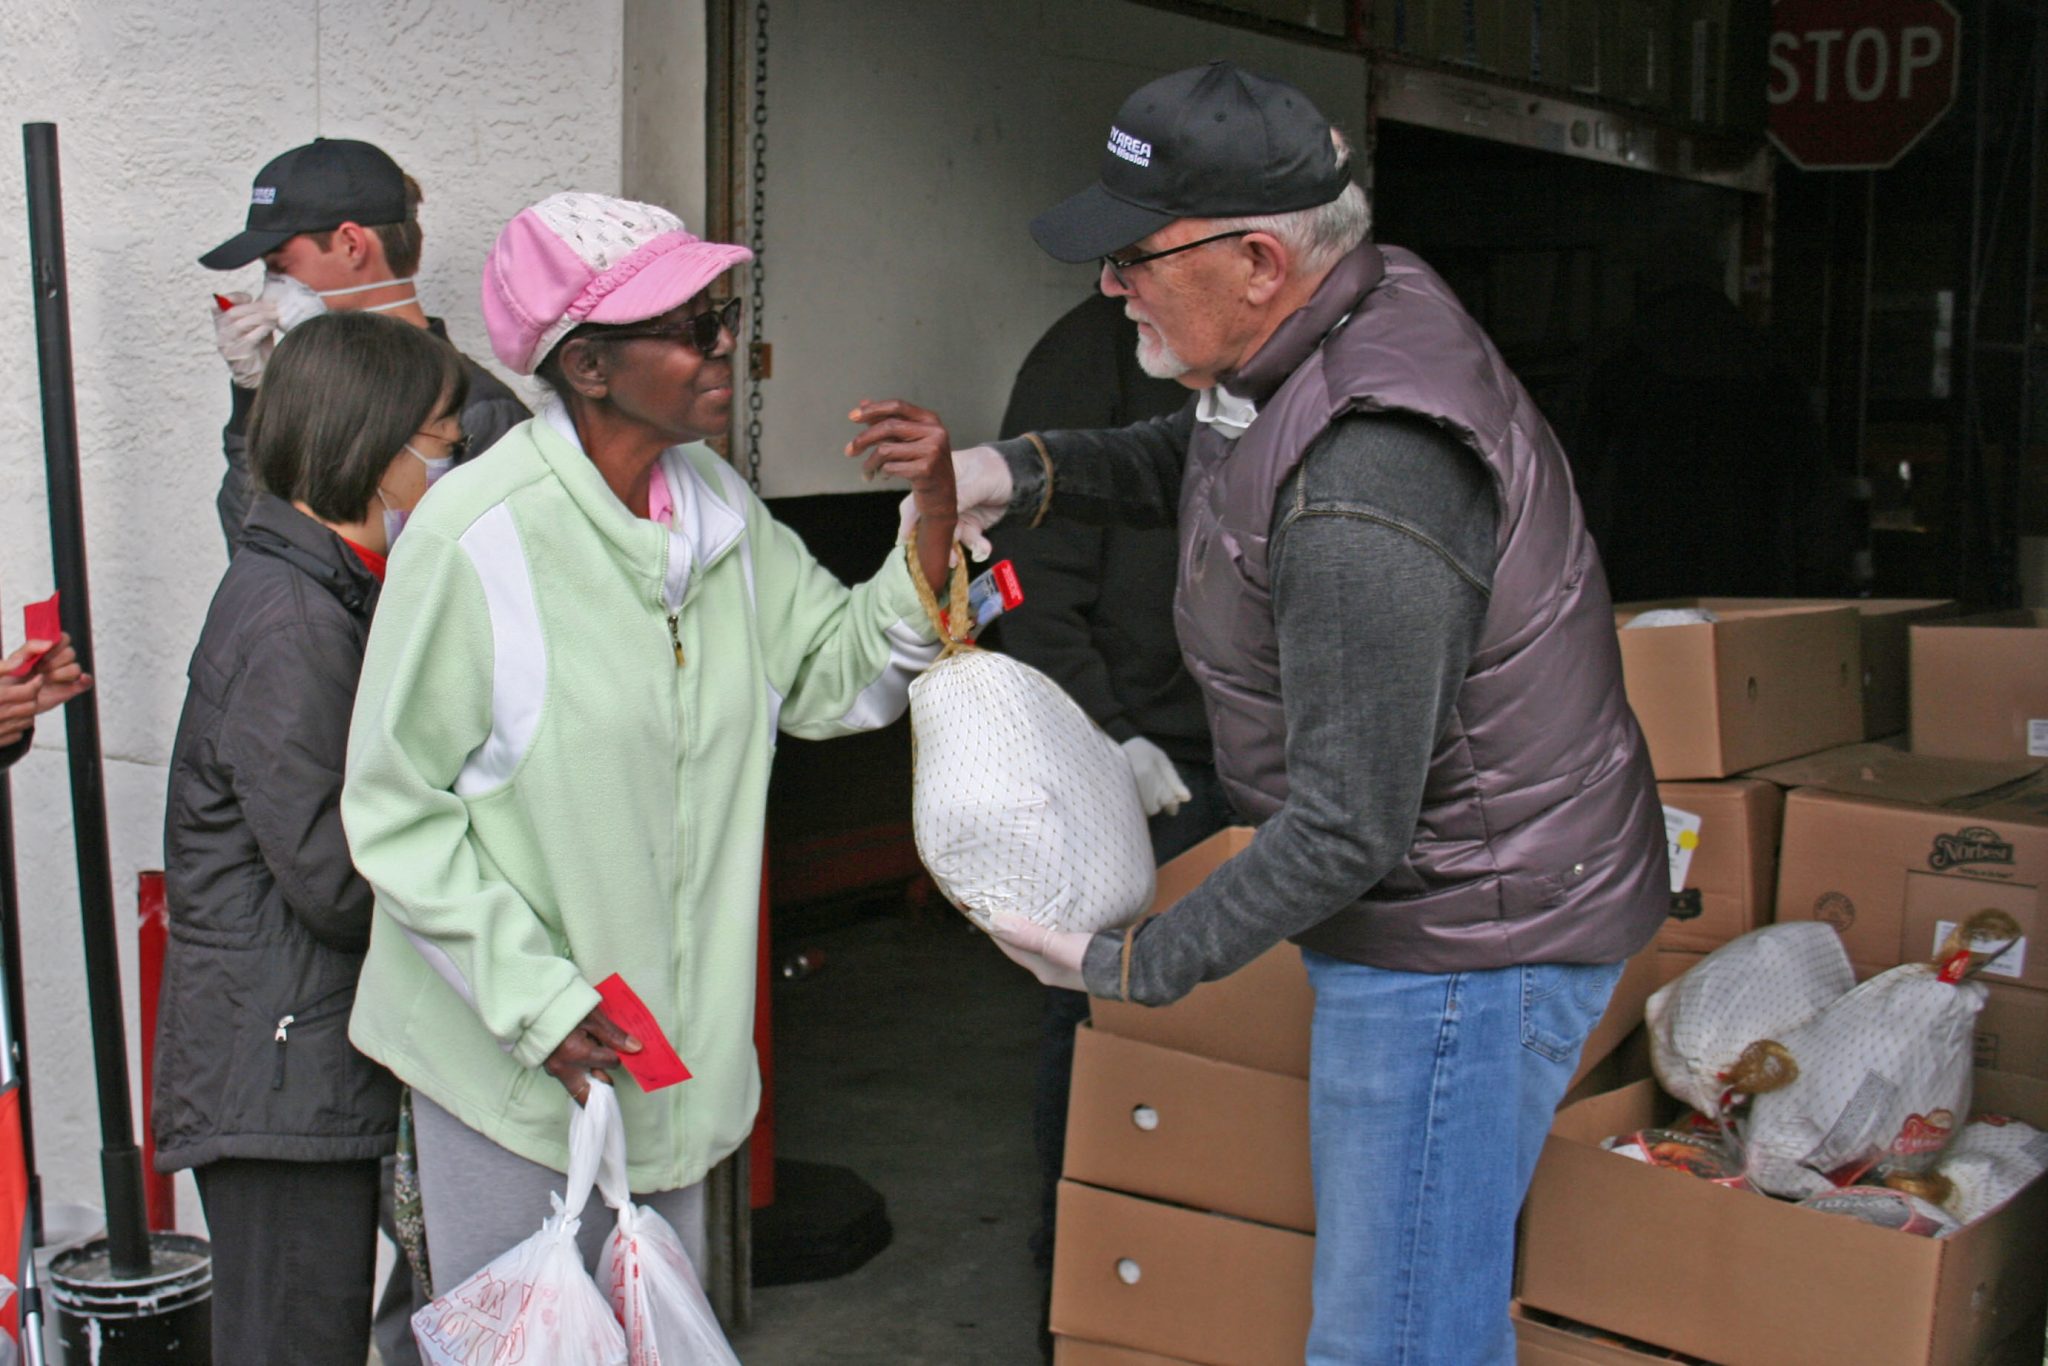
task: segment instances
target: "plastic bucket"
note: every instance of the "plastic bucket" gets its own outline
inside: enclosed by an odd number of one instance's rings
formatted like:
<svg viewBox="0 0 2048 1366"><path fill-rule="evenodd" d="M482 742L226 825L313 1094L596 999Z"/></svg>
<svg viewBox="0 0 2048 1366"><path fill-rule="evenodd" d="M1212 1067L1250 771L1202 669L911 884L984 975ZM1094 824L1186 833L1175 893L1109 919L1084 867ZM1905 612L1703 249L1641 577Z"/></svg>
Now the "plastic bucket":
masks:
<svg viewBox="0 0 2048 1366"><path fill-rule="evenodd" d="M45 1291L56 1316L65 1366L209 1366L211 1354L210 1306L212 1277L209 1243L181 1233L151 1233L152 1266L148 1273L136 1278L116 1277L109 1264L107 1240L100 1238L54 1257Z"/></svg>

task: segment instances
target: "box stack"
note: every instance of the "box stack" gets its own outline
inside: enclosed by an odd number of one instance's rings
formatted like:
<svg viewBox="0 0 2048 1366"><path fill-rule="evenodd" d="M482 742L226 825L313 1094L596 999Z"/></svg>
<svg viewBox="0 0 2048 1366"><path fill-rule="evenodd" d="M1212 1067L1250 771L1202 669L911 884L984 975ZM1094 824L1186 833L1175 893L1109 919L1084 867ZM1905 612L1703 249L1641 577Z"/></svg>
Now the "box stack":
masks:
<svg viewBox="0 0 2048 1366"><path fill-rule="evenodd" d="M2048 1180L1946 1239L1921 1239L1633 1162L1601 1150L1602 1139L1672 1120L1678 1107L1650 1077L1639 1024L1649 995L1724 943L1777 920L1824 920L1838 930L1859 977L1931 957L1952 926L1987 908L2011 914L2023 936L1986 971L1989 1003L1977 1021L1975 1104L2048 1129L2048 948L2031 951L2048 924L2048 614L1961 617L1950 602L1701 599L1617 609L1627 690L1647 737L1667 821L1673 914L1650 949L1629 966L1554 1126L1525 1209L1519 1254L1517 1328L1523 1363L1857 1361L1915 1366L2036 1361L2048 1308L2048 1264L2036 1247L2048 1213ZM1162 1011L1101 1001L1077 1041L1051 1319L1064 1366L1299 1362L1308 1326L1315 1224L1307 1136L1310 994L1297 952L1286 946ZM1228 830L1161 870L1155 912L1164 911L1252 838ZM1662 627L1628 627L1644 610L1703 607L1713 619ZM1892 739L1911 722L1913 751Z"/></svg>
<svg viewBox="0 0 2048 1366"><path fill-rule="evenodd" d="M1712 599L1621 608L1622 624L1651 607L1704 606L1717 621L1621 632L1629 695L1648 736L1667 812L1678 914L1660 938L1660 976L1669 981L1727 938L1776 920L1820 919L1834 926L1862 979L1904 962L1931 960L1950 927L1989 907L2010 913L2024 933L1986 972L1990 1002L1977 1022L1975 1106L2048 1128L2048 954L2028 954L2029 942L2048 928L2048 776L2025 746L2031 720L2048 716L2048 627L2040 613L1965 619L1939 600L1842 603ZM1518 1291L1524 1310L1523 1361L1700 1359L1715 1362L2029 1363L2039 1359L2048 1300L2048 1262L2038 1256L2038 1230L2048 1218L2048 1182L2038 1181L1989 1216L1940 1241L1911 1237L1615 1158L1599 1146L1610 1136L1672 1121L1680 1109L1640 1067L1561 1110L1525 1208ZM1615 1341L1593 1347L1556 1326L1562 1319L1661 1347L1632 1355ZM1897 732L1911 716L1914 750L1870 741Z"/></svg>
<svg viewBox="0 0 2048 1366"><path fill-rule="evenodd" d="M1097 1000L1092 1022L1078 1032L1059 1208L1051 1325L1061 1366L1162 1366L1179 1361L1254 1366L1301 1361L1309 1325L1314 1216L1308 1140L1308 1057L1313 1000L1298 951L1283 944L1228 978L1202 986L1179 1004L1158 1010ZM1587 1044L1581 1074L1612 1050L1638 1019L1656 980L1653 953L1632 962L1615 994L1615 1004ZM1163 912L1250 841L1250 829L1222 832L1160 869L1156 912Z"/></svg>

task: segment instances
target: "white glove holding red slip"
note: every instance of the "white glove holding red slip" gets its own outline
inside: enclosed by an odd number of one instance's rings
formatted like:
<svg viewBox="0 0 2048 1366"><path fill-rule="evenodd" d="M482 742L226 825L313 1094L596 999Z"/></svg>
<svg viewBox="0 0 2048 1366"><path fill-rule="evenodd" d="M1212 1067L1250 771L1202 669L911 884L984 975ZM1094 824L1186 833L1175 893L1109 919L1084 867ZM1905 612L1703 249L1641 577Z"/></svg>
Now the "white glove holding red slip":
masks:
<svg viewBox="0 0 2048 1366"><path fill-rule="evenodd" d="M231 383L239 388L252 389L257 387L266 363L275 346L275 335L279 329L279 314L275 303L265 297L251 301L245 294L220 295L233 304L225 309L214 308L213 317L217 348L230 369Z"/></svg>
<svg viewBox="0 0 2048 1366"><path fill-rule="evenodd" d="M986 561L993 552L985 531L1000 521L1006 513L1014 488L1007 462L990 446L975 446L953 451L957 513L956 538L976 562ZM899 538L913 536L918 520L914 497L906 496L900 505Z"/></svg>
<svg viewBox="0 0 2048 1366"><path fill-rule="evenodd" d="M1141 736L1135 736L1122 742L1121 747L1131 768L1145 814L1149 817L1162 813L1177 814L1182 804L1191 800L1191 794L1169 757L1157 745Z"/></svg>
<svg viewBox="0 0 2048 1366"><path fill-rule="evenodd" d="M1085 992L1082 966L1092 935L1084 932L1060 930L1008 912L995 912L989 917L988 932L1005 955L1030 971L1044 985Z"/></svg>

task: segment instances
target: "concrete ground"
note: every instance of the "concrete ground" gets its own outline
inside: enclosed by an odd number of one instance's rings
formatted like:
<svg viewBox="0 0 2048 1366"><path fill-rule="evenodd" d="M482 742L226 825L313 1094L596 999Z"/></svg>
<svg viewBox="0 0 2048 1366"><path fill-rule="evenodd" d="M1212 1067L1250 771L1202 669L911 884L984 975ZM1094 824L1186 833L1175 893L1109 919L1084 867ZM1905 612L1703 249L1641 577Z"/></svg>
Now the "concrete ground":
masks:
<svg viewBox="0 0 2048 1366"><path fill-rule="evenodd" d="M1037 1179L1029 1112L1041 989L952 911L887 910L810 934L778 932L777 961L803 949L823 953L823 966L810 978L778 983L775 1007L778 1147L783 1157L847 1165L883 1193L896 1234L889 1248L853 1274L831 1281L756 1290L752 1328L734 1337L735 1350L749 1366L849 1363L901 1366L1026 1366L1039 1360L1040 1289L1027 1246L1036 1218Z"/></svg>

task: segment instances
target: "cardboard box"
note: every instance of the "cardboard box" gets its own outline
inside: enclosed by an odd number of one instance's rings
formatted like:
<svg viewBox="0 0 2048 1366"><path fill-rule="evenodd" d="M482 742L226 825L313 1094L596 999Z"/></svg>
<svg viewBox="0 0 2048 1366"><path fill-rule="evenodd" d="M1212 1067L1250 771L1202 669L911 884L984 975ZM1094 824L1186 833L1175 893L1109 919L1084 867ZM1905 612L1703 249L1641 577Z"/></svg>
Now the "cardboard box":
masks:
<svg viewBox="0 0 2048 1366"><path fill-rule="evenodd" d="M1306 1078L1313 999L1298 948L1284 942L1228 977L1201 985L1174 1005L1156 1008L1099 999L1091 1000L1092 1019L1098 1031L1268 1072ZM1254 832L1245 826L1222 830L1159 868L1152 914L1164 913L1202 882L1216 868L1250 844Z"/></svg>
<svg viewBox="0 0 2048 1366"><path fill-rule="evenodd" d="M2038 1181L1998 1211L1943 1241L1918 1238L1628 1161L1598 1148L1604 1137L1668 1120L1679 1107L1646 1078L1562 1110L1546 1143L1523 1215L1520 1297L1529 1305L1733 1366L1772 1366L1792 1362L1856 1363L1860 1366L1961 1366L1976 1363L2038 1322L2048 1301L2048 1259L2040 1256L2040 1229L2048 1224L2048 1180ZM1976 1078L1975 1109L2003 1112L2048 1127L2048 1082L1981 1071Z"/></svg>
<svg viewBox="0 0 2048 1366"><path fill-rule="evenodd" d="M1658 791L1665 811L1673 880L1673 916L1658 933L1658 948L1705 952L1771 921L1783 798L1777 786L1750 778L1710 783L1661 783Z"/></svg>
<svg viewBox="0 0 2048 1366"><path fill-rule="evenodd" d="M1669 950L1660 948L1657 953L1657 985L1660 989L1688 971L1707 955L1701 952Z"/></svg>
<svg viewBox="0 0 2048 1366"><path fill-rule="evenodd" d="M1194 1366L1181 1359L1062 1336L1054 1339L1053 1366Z"/></svg>
<svg viewBox="0 0 2048 1366"><path fill-rule="evenodd" d="M1313 1231L1315 1207L1309 1156L1307 1081L1177 1052L1084 1027L1078 1030L1068 1113L1063 1175L1083 1183L1301 1231Z"/></svg>
<svg viewBox="0 0 2048 1366"><path fill-rule="evenodd" d="M1180 1208L1065 1180L1059 1186L1051 1323L1053 1333L1187 1360L1243 1366L1297 1366L1303 1360L1310 1319L1314 1239L1310 1235Z"/></svg>
<svg viewBox="0 0 2048 1366"><path fill-rule="evenodd" d="M1630 630L1625 624L1650 608L1698 606L1698 599L1624 605L1616 614L1628 699L1646 735L1659 780L1723 778L1761 765L1860 740L1863 734L1861 627L1857 613L1846 607L1742 607L1720 612L1718 622Z"/></svg>
<svg viewBox="0 0 2048 1366"><path fill-rule="evenodd" d="M1670 1354L1638 1350L1622 1343L1586 1336L1569 1328L1542 1321L1517 1303L1510 1308L1516 1330L1518 1366L1580 1366L1586 1362L1597 1366L1630 1366L1639 1363L1671 1363Z"/></svg>
<svg viewBox="0 0 2048 1366"><path fill-rule="evenodd" d="M1518 1304L1513 1308L1518 1345L1517 1366L1577 1366L1584 1362L1597 1366L1629 1366L1641 1363L1699 1362L1702 1358L1650 1348L1638 1349L1621 1342L1587 1338L1566 1328L1541 1321ZM2048 1319L2025 1326L1977 1362L1974 1366L2036 1366L2042 1355L2042 1338ZM1164 1359L1145 1357L1146 1362Z"/></svg>
<svg viewBox="0 0 2048 1366"><path fill-rule="evenodd" d="M1863 673L1863 739L1875 740L1905 732L1910 722L1910 627L1960 615L1960 605L1952 599L1819 599L1706 598L1698 602L1717 611L1776 606L1849 607L1859 615Z"/></svg>
<svg viewBox="0 0 2048 1366"><path fill-rule="evenodd" d="M1745 776L1789 788L1817 788L1844 795L1920 805L1949 805L2025 799L2024 784L2043 771L2040 760L1998 761L1948 759L1911 753L1890 743L1858 743L1751 770Z"/></svg>
<svg viewBox="0 0 2048 1366"><path fill-rule="evenodd" d="M1978 910L1993 906L2015 916L2026 938L1987 971L1986 979L2048 989L2048 953L2034 951L2048 922L2048 817L2014 813L1995 805L1968 810L1901 804L1803 788L1787 798L1777 901L1778 920L1824 919L1840 932L1852 962L1880 967L1934 958L1936 926L1943 921L1959 922Z"/></svg>
<svg viewBox="0 0 2048 1366"><path fill-rule="evenodd" d="M1964 758L1993 759L2048 758L2048 609L2023 609L1913 626L1911 633L1912 747L1918 753Z"/></svg>
<svg viewBox="0 0 2048 1366"><path fill-rule="evenodd" d="M1284 942L1227 978L1203 984L1177 1003L1156 1008L1099 999L1091 1000L1091 1018L1096 1031L1261 1071L1306 1079L1314 999L1298 948ZM1633 958L1617 984L1607 1014L1589 1035L1575 1080L1603 1058L1641 1018L1643 1004L1657 987L1654 944ZM1212 836L1159 868L1153 914L1166 912L1217 867L1249 844L1254 831L1234 826Z"/></svg>
<svg viewBox="0 0 2048 1366"><path fill-rule="evenodd" d="M2048 1081L2048 994L1989 980L1987 1004L1975 1023L1975 1055L1977 1066Z"/></svg>

